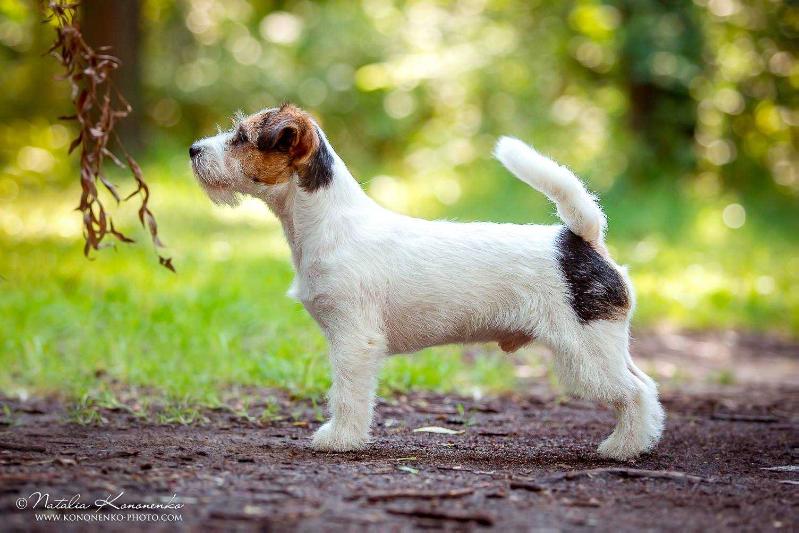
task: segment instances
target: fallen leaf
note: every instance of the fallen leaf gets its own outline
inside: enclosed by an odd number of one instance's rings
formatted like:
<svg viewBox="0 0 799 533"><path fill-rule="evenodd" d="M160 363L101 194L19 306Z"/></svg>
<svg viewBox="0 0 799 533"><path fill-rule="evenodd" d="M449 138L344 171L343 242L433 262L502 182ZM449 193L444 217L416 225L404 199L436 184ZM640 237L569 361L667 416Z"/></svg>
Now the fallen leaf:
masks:
<svg viewBox="0 0 799 533"><path fill-rule="evenodd" d="M251 516L268 516L268 510L264 507L252 505L245 505L243 511L244 515Z"/></svg>
<svg viewBox="0 0 799 533"><path fill-rule="evenodd" d="M454 435L461 434L465 432L462 430L453 430L448 428L437 426L427 426L414 429L413 432L419 432L439 434Z"/></svg>
<svg viewBox="0 0 799 533"><path fill-rule="evenodd" d="M419 470L409 466L404 465L396 467L398 470L406 472L414 475L418 475L419 474Z"/></svg>

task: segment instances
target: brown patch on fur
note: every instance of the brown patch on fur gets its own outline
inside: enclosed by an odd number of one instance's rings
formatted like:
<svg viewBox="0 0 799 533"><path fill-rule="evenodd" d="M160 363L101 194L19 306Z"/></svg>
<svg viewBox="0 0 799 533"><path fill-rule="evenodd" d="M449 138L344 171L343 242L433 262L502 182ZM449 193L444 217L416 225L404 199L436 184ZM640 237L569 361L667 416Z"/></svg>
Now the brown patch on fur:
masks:
<svg viewBox="0 0 799 533"><path fill-rule="evenodd" d="M240 162L243 171L246 176L251 179L265 184L272 185L285 182L289 180L293 172L286 154L261 152L248 142L245 146L232 148L230 155Z"/></svg>
<svg viewBox="0 0 799 533"><path fill-rule="evenodd" d="M306 112L290 104L285 104L278 109L274 109L251 115L240 123L242 138L236 132L231 142L229 155L239 161L246 176L251 179L265 184L272 185L288 181L294 172L301 173L314 153L318 150L320 143L314 124Z"/></svg>
<svg viewBox="0 0 799 533"><path fill-rule="evenodd" d="M509 353L514 352L523 346L533 341L535 337L523 332L517 332L507 337L503 338L498 341L499 346L504 352Z"/></svg>

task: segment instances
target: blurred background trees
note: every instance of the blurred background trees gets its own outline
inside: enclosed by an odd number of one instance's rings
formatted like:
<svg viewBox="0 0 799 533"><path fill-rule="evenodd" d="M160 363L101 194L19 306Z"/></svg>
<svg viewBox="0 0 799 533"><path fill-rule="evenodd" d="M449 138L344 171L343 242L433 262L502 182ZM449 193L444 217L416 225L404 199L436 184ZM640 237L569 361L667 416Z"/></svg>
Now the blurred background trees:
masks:
<svg viewBox="0 0 799 533"><path fill-rule="evenodd" d="M515 134L573 168L602 199L610 220L609 242L619 261L630 264L639 295L639 318L646 323L668 320L699 327L729 325L799 331L799 225L798 86L799 5L781 0L565 0L372 0L348 1L142 0L118 2L86 0L83 21L87 36L97 46L109 44L125 63L116 80L135 107L124 134L138 142L134 154L143 165L169 253L189 269L182 280L191 280L191 254L202 271L202 253L232 259L235 241L251 263L266 239L231 214L214 212L193 184L185 149L194 139L228 127L235 110L249 113L291 99L317 116L335 147L371 195L387 207L418 216L521 222L556 221L546 200L509 176L489 155L498 135ZM71 125L55 118L70 111L66 84L55 80L59 65L45 54L54 32L43 20L43 3L30 0L0 0L0 169L0 246L11 262L0 264L0 276L23 272L30 255L59 247L59 258L79 262L80 226L74 212L75 162L66 155ZM194 229L220 233L219 220L229 224L209 251ZM121 228L136 230L135 213L114 218ZM272 251L279 257L282 236L270 225ZM241 208L235 215L251 221L266 214ZM143 268L129 259L118 271L128 274ZM132 191L123 173L115 176L123 193ZM234 239L230 225L242 224Z"/></svg>
<svg viewBox="0 0 799 533"><path fill-rule="evenodd" d="M656 180L699 179L709 188L734 187L794 198L799 190L796 144L798 67L795 56L799 17L797 5L773 0L683 0L545 1L465 0L455 2L370 0L359 2L263 2L195 0L151 0L116 2L84 1L84 30L93 45L110 45L125 64L117 81L136 110L124 133L136 142L143 132L150 146L166 138L180 145L211 131L239 108L248 113L290 99L314 111L334 140L360 167L372 171L393 161L401 179L430 172L452 181L456 168L484 155L497 133L510 132L540 143L576 167L587 168L600 191L621 179L632 183ZM23 181L47 180L56 176L45 162L57 157L44 142L29 144L37 129L66 109L63 87L53 80L54 66L40 56L52 34L34 2L7 0L0 2L0 37L6 97L2 117L7 134L1 156L8 173ZM25 145L49 151L51 156L18 153Z"/></svg>

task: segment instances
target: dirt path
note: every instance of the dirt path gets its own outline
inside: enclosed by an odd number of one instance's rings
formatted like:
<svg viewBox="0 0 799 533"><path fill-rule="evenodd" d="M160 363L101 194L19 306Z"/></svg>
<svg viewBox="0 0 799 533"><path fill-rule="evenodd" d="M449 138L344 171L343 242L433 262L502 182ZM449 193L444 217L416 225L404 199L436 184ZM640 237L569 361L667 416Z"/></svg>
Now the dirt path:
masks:
<svg viewBox="0 0 799 533"><path fill-rule="evenodd" d="M541 528L623 530L796 529L799 517L799 472L763 470L796 463L799 458L799 397L795 388L740 389L720 393L667 395L668 431L655 453L625 464L601 461L594 448L612 427L612 413L578 401L560 402L545 395L474 400L430 395L405 396L379 405L374 445L365 453L321 454L309 449L308 439L317 424L315 409L282 399L273 420L262 424L225 411L209 412L207 425L167 426L143 423L125 412L105 412L106 424L100 427L65 424L60 406L43 402L7 402L15 420L0 433L0 528L19 530L65 528L36 520L35 497L26 499L23 511L18 500L40 490L54 500L79 494L84 505L125 492L115 503L166 503L174 493L179 509L141 510L136 513L158 515L158 522L110 522L112 513L100 512L106 522L67 522L69 529L173 529L175 516L192 529L341 530L403 531L416 528L528 530ZM411 431L430 424L464 432L452 435ZM74 509L59 512L66 515L87 515Z"/></svg>

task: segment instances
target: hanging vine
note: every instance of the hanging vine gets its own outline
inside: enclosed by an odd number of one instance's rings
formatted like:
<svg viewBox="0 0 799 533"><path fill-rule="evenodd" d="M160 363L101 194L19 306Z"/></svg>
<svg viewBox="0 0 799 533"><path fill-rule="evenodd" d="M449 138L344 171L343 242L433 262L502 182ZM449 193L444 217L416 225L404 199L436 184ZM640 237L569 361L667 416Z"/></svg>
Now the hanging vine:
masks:
<svg viewBox="0 0 799 533"><path fill-rule="evenodd" d="M81 194L78 210L82 213L84 243L84 254L88 257L92 251L109 245L103 241L109 236L127 244L134 241L116 229L98 194L98 184L105 188L118 203L122 200L119 192L103 170L108 159L121 168L127 168L135 181L136 189L123 199L126 201L138 196L140 200L138 215L142 227L147 229L156 248L163 248L155 218L149 207L150 190L144 179L140 166L124 147L115 129L118 122L129 115L133 109L115 86L111 77L113 72L121 66L120 60L109 53L108 47L94 49L85 42L77 18L79 2L53 1L48 4L49 14L47 21L55 21L56 40L49 51L63 67L64 73L60 78L68 81L71 87L71 99L75 114L58 118L77 122L78 134L69 146L69 153L79 149ZM172 260L158 253L159 263L174 272ZM112 142L123 158L118 157L110 148Z"/></svg>

